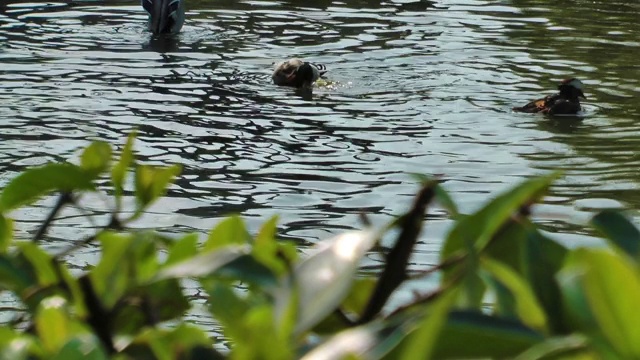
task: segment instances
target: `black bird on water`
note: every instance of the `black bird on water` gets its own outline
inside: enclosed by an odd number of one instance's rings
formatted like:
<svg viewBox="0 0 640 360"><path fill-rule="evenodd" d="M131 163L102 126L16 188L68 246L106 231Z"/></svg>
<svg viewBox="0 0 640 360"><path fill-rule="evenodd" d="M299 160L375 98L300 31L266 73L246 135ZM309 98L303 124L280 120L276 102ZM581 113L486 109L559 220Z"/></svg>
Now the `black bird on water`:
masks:
<svg viewBox="0 0 640 360"><path fill-rule="evenodd" d="M179 32L184 23L185 19L184 0L141 0L142 6L148 13L149 17L148 24L149 30L155 34L159 34L163 33L174 34Z"/></svg>

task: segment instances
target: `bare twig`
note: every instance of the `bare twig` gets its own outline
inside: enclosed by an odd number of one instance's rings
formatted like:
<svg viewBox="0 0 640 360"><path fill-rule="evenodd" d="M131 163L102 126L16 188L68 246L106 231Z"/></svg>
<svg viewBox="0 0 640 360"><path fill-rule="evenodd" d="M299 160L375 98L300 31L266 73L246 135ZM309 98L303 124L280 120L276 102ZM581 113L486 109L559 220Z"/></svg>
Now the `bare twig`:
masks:
<svg viewBox="0 0 640 360"><path fill-rule="evenodd" d="M61 209L66 205L73 202L72 192L63 192L58 198L54 207L38 230L34 236L33 241L36 242L42 239L46 233L48 229Z"/></svg>
<svg viewBox="0 0 640 360"><path fill-rule="evenodd" d="M421 231L423 220L427 205L434 197L433 183L427 183L418 194L414 202L412 209L401 219L402 230L393 248L388 252L386 264L366 307L356 324L362 324L371 320L375 315L379 313L395 289L404 281L408 278L407 271L407 267L409 259Z"/></svg>

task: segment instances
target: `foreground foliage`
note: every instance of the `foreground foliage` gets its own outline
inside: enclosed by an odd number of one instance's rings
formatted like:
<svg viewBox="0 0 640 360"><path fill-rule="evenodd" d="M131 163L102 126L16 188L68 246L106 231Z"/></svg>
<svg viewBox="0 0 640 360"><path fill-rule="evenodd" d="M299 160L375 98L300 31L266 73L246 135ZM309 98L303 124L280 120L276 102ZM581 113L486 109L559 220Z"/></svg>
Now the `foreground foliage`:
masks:
<svg viewBox="0 0 640 360"><path fill-rule="evenodd" d="M21 308L12 321L0 327L0 357L8 359L110 359L343 359L490 358L547 359L569 357L594 358L640 358L640 320L635 308L640 301L640 232L618 212L605 211L594 216L591 224L609 242L609 248L566 248L543 234L528 218L530 206L543 197L556 175L532 178L497 197L471 216L459 214L455 204L436 180L424 179L410 211L379 230L367 224L363 230L348 232L317 244L309 256L299 257L293 244L276 240L276 218L267 221L255 235L250 234L239 217L228 217L217 225L202 244L195 233L172 239L152 231L132 231L126 226L144 214L147 208L165 192L180 171L179 167L151 167L135 162L132 134L114 163L110 145L97 141L84 150L78 164L50 164L24 172L8 183L0 195L0 290L15 297ZM75 205L82 194L106 190L113 198L114 208L105 227L56 254L44 251L40 243L61 208ZM407 266L423 226L426 209L437 200L457 221L443 243L440 265L410 273ZM184 281L195 278L208 296L208 309L233 346L227 351L214 343L204 330L183 320L192 303L184 292ZM30 242L14 240L9 212L55 192L60 193L54 209ZM388 300L404 283L435 276L439 285L415 295L414 300L399 307L391 307ZM64 257L91 243L100 245L101 261L82 272L70 272ZM377 251L384 260L384 268L375 276L355 275L363 255ZM381 237L398 233L389 250L378 246ZM123 209L123 194L135 194L135 209Z"/></svg>

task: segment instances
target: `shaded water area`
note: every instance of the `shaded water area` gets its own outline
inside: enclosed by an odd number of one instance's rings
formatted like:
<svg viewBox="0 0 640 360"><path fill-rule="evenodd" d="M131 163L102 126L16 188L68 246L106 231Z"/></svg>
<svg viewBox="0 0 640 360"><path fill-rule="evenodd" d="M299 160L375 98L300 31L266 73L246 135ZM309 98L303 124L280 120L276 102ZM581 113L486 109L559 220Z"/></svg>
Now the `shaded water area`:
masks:
<svg viewBox="0 0 640 360"><path fill-rule="evenodd" d="M490 197L528 176L560 168L566 172L534 216L551 235L570 245L598 244L582 224L593 210L609 207L626 208L635 216L640 208L640 103L640 2L607 0L555 2L538 0L484 1L462 0L440 1L186 1L187 21L179 35L155 37L146 32L146 15L137 1L0 2L0 187L26 167L73 158L81 147L98 138L121 147L127 134L136 127L140 131L136 146L140 160L153 164L180 163L184 172L170 192L136 226L158 228L166 233L205 232L226 215L240 212L253 232L272 215L280 215L280 236L300 241L301 249L318 240L358 226L358 212L365 211L378 226L406 210L418 185L408 173L441 174L446 186L465 213L476 209ZM558 80L578 76L586 85L585 119L579 122L511 112L511 107L554 91ZM270 84L271 63L293 55L328 65L331 85L315 88L311 96ZM444 210L431 209L422 240L412 262L415 269L436 263L441 240L451 223ZM67 211L49 232L48 247L58 250L93 232L106 219L98 217L94 226L76 211ZM17 237L30 238L53 204L52 198L15 213ZM90 245L68 259L77 269L96 262L97 248ZM101 214L109 210L106 203L96 197L84 205Z"/></svg>

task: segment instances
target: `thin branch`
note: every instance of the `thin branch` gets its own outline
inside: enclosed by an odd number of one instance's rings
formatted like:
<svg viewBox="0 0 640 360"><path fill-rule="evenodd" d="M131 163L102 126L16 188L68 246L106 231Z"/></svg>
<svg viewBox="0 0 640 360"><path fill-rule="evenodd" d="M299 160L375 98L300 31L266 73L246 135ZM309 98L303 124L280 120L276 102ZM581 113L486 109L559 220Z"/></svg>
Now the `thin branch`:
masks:
<svg viewBox="0 0 640 360"><path fill-rule="evenodd" d="M372 320L374 316L380 312L395 289L404 281L408 278L407 271L408 262L421 231L425 212L427 206L435 196L433 188L433 183L428 183L421 190L416 197L412 209L400 220L402 225L402 230L392 249L388 253L385 267L377 283L373 293L363 313L356 324L362 324Z"/></svg>
<svg viewBox="0 0 640 360"><path fill-rule="evenodd" d="M73 202L72 192L62 192L58 198L54 207L36 233L33 239L33 242L36 242L42 239L46 233L48 229L61 209L66 205Z"/></svg>
<svg viewBox="0 0 640 360"><path fill-rule="evenodd" d="M460 263L466 259L467 254L457 254L459 255L452 256L448 258L444 261L427 270L417 272L413 275L411 277L412 280L426 276L441 270L443 270Z"/></svg>

